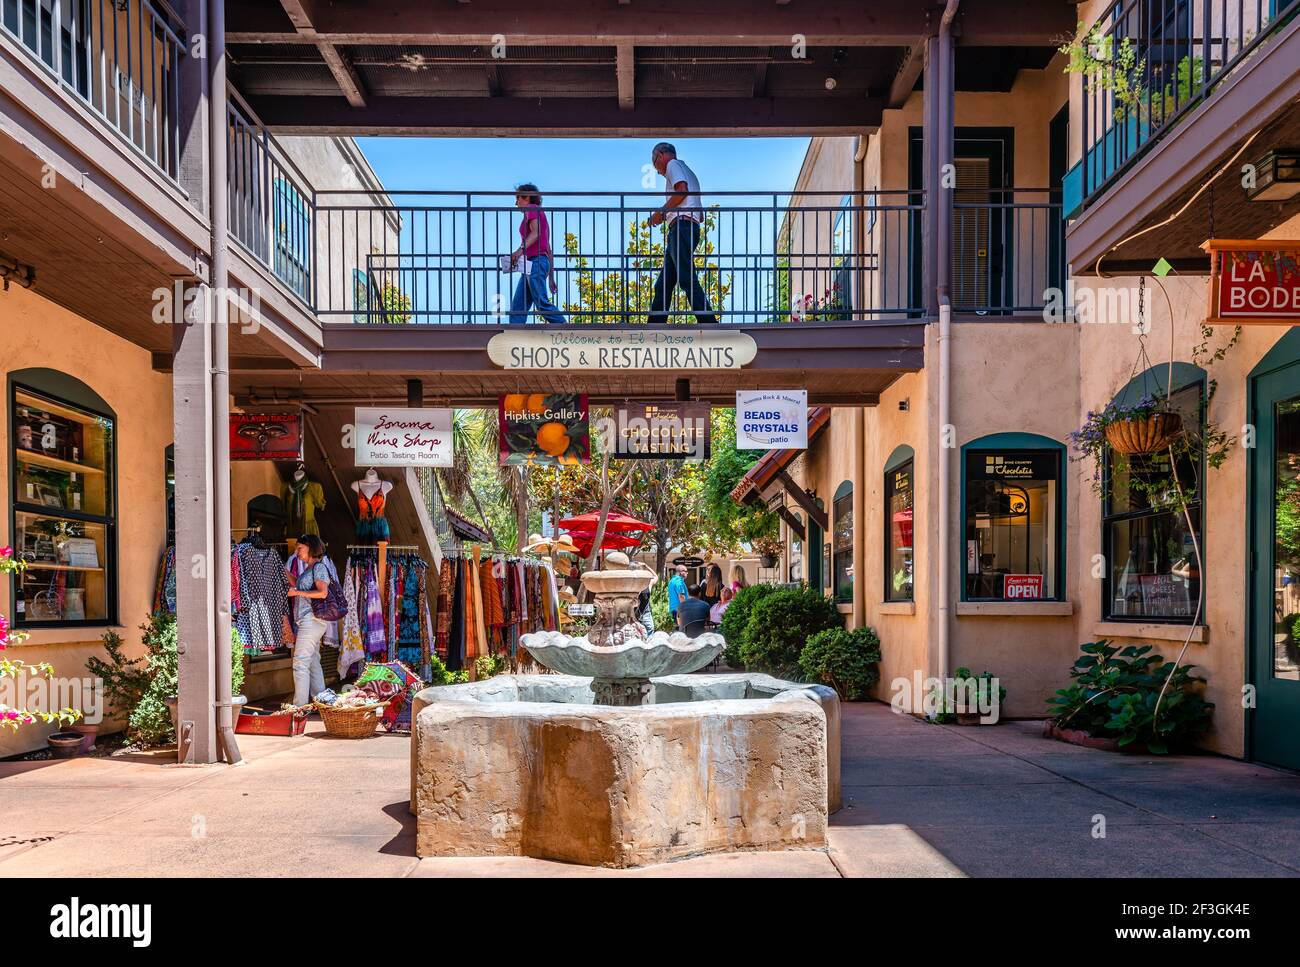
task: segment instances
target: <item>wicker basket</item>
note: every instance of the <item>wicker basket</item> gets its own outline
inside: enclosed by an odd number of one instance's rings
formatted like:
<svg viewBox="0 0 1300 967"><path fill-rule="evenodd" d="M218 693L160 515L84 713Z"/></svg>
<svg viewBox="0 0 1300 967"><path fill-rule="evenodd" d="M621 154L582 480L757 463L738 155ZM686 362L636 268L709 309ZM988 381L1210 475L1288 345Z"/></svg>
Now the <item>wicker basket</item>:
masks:
<svg viewBox="0 0 1300 967"><path fill-rule="evenodd" d="M1114 452L1130 455L1151 454L1165 449L1181 430L1181 417L1178 413L1160 412L1145 417L1111 423L1105 427L1106 441Z"/></svg>
<svg viewBox="0 0 1300 967"><path fill-rule="evenodd" d="M335 737L352 739L367 737L373 735L379 723L385 707L385 703L380 703L352 708L343 708L317 703L315 706L320 713L327 734Z"/></svg>

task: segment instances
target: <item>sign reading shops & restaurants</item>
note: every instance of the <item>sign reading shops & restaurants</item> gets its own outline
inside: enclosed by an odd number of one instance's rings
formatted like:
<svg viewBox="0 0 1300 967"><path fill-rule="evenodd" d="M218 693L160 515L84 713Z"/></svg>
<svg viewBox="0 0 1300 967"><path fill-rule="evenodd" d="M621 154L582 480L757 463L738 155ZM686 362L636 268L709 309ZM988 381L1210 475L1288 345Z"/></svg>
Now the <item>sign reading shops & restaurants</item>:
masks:
<svg viewBox="0 0 1300 967"><path fill-rule="evenodd" d="M708 403L693 403L646 401L629 401L614 405L611 416L596 421L601 441L610 451L611 455L621 459L682 459L693 462L707 460L710 454L710 435L711 407Z"/></svg>
<svg viewBox="0 0 1300 967"><path fill-rule="evenodd" d="M1211 256L1210 301L1207 322L1211 324L1300 324L1300 241L1248 240L1209 240L1202 246Z"/></svg>
<svg viewBox="0 0 1300 967"><path fill-rule="evenodd" d="M740 368L754 360L757 344L749 334L720 328L674 326L667 329L605 329L601 327L554 328L521 326L493 335L488 344L488 356L494 364L508 370L675 370L683 372Z"/></svg>
<svg viewBox="0 0 1300 967"><path fill-rule="evenodd" d="M807 390L786 390L782 391L738 391L736 399L736 449L803 449L807 447Z"/></svg>
<svg viewBox="0 0 1300 967"><path fill-rule="evenodd" d="M354 449L356 466L422 467L451 467L453 458L452 435L452 411L448 409L410 408L358 408L354 411Z"/></svg>

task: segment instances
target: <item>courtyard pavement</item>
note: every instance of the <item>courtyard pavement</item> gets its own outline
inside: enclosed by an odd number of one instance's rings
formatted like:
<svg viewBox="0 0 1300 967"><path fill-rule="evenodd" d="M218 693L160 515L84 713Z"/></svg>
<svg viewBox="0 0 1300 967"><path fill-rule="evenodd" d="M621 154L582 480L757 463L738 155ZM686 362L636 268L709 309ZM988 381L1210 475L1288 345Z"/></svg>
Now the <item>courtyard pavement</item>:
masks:
<svg viewBox="0 0 1300 967"><path fill-rule="evenodd" d="M413 817L408 812L409 737L388 734L361 741L332 740L313 721L307 735L295 738L240 736L246 766L177 767L171 750L106 758L0 762L0 876L447 876L657 876L875 877L902 876L1300 876L1300 775L1212 756L1136 757L1084 749L1045 739L1037 721L976 728L942 727L895 715L883 704L843 705L843 809L833 816L829 850L703 857L629 871L596 870L523 858L416 859Z"/></svg>

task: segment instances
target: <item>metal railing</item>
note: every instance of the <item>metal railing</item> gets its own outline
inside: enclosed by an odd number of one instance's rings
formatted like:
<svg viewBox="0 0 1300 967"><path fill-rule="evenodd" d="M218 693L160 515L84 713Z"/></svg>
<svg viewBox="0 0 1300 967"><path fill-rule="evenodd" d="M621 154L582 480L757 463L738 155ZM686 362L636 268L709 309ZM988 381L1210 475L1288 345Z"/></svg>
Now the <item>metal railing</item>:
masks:
<svg viewBox="0 0 1300 967"><path fill-rule="evenodd" d="M147 0L0 0L0 28L23 46L67 89L73 92L112 128L172 181L178 180L180 165L179 118L179 78L181 57L186 56L185 29L172 15Z"/></svg>
<svg viewBox="0 0 1300 967"><path fill-rule="evenodd" d="M1085 146L1082 176L1082 198L1090 199L1208 95L1283 24L1300 12L1300 0L1118 0L1098 21L1090 48L1096 70L1083 74L1082 142Z"/></svg>
<svg viewBox="0 0 1300 967"><path fill-rule="evenodd" d="M650 226L648 218L663 201L663 193L546 193L545 208L554 258L539 286L566 321L584 323L697 320L747 324L908 317L920 314L911 298L908 257L922 206L922 192L714 192L706 194L693 255L685 222L671 235L666 225ZM511 192L405 192L385 194L341 190L315 192L317 314L323 321L366 323L510 323L531 319L521 273L511 270L511 255L520 247L522 215ZM679 266L693 265L699 286L694 303L662 273L666 249L680 252ZM689 286L689 271L679 273Z"/></svg>
<svg viewBox="0 0 1300 967"><path fill-rule="evenodd" d="M950 297L955 312L1005 315L1039 312L1048 301L1047 289L1064 289L1066 272L1061 190L1057 189L959 189L954 193L952 259Z"/></svg>

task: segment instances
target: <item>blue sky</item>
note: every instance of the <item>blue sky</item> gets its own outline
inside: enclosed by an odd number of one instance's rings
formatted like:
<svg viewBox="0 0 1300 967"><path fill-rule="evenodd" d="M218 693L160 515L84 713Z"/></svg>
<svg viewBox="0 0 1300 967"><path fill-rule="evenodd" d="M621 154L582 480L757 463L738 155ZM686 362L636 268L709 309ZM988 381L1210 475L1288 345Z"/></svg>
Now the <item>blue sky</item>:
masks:
<svg viewBox="0 0 1300 967"><path fill-rule="evenodd" d="M532 181L545 191L642 191L643 166L647 165L655 138L625 139L382 138L373 137L356 139L384 185L391 190L438 189L463 190L509 190L522 181ZM809 138L675 138L679 156L695 170L703 190L792 189L809 142ZM656 179L652 191L661 188L661 179Z"/></svg>

